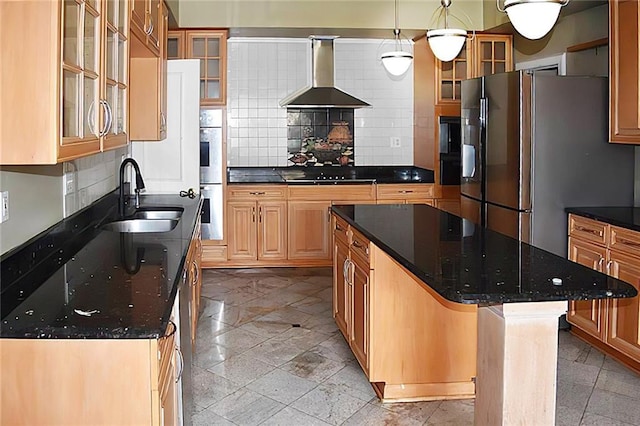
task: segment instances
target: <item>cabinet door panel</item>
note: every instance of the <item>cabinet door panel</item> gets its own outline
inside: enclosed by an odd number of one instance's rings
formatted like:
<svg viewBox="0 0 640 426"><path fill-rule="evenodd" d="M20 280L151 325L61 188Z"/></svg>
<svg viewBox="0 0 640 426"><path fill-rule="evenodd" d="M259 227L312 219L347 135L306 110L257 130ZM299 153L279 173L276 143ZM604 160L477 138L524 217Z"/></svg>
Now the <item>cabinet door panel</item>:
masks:
<svg viewBox="0 0 640 426"><path fill-rule="evenodd" d="M287 214L286 207L286 202L258 202L258 220L259 224L258 241L258 259L286 259L287 254L286 247Z"/></svg>
<svg viewBox="0 0 640 426"><path fill-rule="evenodd" d="M610 76L609 80L610 88L610 141L622 143L640 143L640 95L639 76L640 72L638 50L640 46L640 41L638 37L639 7L640 2L636 0L617 0L609 2L609 9L610 23L609 27L610 59Z"/></svg>
<svg viewBox="0 0 640 426"><path fill-rule="evenodd" d="M228 250L228 257L231 261L235 259L242 260L255 260L257 257L257 249L256 245L257 241L256 226L256 202L233 202L228 204L229 235Z"/></svg>
<svg viewBox="0 0 640 426"><path fill-rule="evenodd" d="M611 299L609 302L609 321L606 342L613 347L636 360L640 360L640 329L639 325L640 317L640 301L638 296L633 298L617 299ZM610 274L633 285L636 289L640 289L640 258L623 255L615 251L610 251Z"/></svg>
<svg viewBox="0 0 640 426"><path fill-rule="evenodd" d="M330 202L321 201L315 202L307 202L289 201L288 255L288 259L330 259L331 254L330 247L330 216L329 214Z"/></svg>
<svg viewBox="0 0 640 426"><path fill-rule="evenodd" d="M369 284L369 268L367 264L364 264L356 260L351 262L352 268L351 304L352 308L351 319L350 344L356 358L364 370L365 374L369 375Z"/></svg>
<svg viewBox="0 0 640 426"><path fill-rule="evenodd" d="M569 303L569 307L567 315L567 320L572 324L576 326L599 339L603 339L604 325L603 321L606 316L606 302L599 300L589 300L587 301L573 301ZM606 253L606 248L571 238L569 238L569 259L584 266L597 270L602 271Z"/></svg>
<svg viewBox="0 0 640 426"><path fill-rule="evenodd" d="M346 270L348 266L348 246L338 239L334 245L333 276L333 315L339 329L345 338L349 340L348 333L348 327L347 322L349 306L348 291L349 286L346 281L348 277Z"/></svg>

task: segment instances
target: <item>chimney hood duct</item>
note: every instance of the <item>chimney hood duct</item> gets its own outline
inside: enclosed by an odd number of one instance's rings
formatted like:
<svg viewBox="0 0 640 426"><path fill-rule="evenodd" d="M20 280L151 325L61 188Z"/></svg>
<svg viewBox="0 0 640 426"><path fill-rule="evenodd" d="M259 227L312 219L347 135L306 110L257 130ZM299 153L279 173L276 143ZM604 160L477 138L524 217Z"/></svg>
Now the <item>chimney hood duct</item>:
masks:
<svg viewBox="0 0 640 426"><path fill-rule="evenodd" d="M355 108L370 107L371 105L346 93L338 88L334 87L334 61L333 42L336 37L330 36L325 37L310 37L312 48L312 87L303 88L285 98L280 102L280 106L294 108Z"/></svg>

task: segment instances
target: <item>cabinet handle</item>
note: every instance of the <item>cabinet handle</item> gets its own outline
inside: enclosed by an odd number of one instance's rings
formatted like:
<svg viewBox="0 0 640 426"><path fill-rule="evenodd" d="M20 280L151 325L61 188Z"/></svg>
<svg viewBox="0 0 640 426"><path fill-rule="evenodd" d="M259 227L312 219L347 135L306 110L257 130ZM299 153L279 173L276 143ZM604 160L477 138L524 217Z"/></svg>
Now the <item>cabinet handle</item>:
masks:
<svg viewBox="0 0 640 426"><path fill-rule="evenodd" d="M105 105L107 113L108 124L105 133L105 135L109 133L111 130L113 122L113 116L111 107L109 103L105 99Z"/></svg>
<svg viewBox="0 0 640 426"><path fill-rule="evenodd" d="M364 249L365 252L368 256L369 252L369 248L366 246L360 243L356 240L355 239L352 243L353 246L359 249Z"/></svg>
<svg viewBox="0 0 640 426"><path fill-rule="evenodd" d="M262 208L260 205L259 210L259 222L262 223Z"/></svg>
<svg viewBox="0 0 640 426"><path fill-rule="evenodd" d="M108 123L108 113L106 105L106 101L102 100L99 100L99 105L104 108L104 115L105 119L103 127L100 131L99 136L101 137L105 135L107 131Z"/></svg>
<svg viewBox="0 0 640 426"><path fill-rule="evenodd" d="M252 220L255 224L256 220L256 211L255 207L252 207Z"/></svg>
<svg viewBox="0 0 640 426"><path fill-rule="evenodd" d="M338 224L336 224L336 230L341 231L346 231Z"/></svg>
<svg viewBox="0 0 640 426"><path fill-rule="evenodd" d="M199 270L198 265L196 261L192 261L192 265L194 269L194 275L193 284L196 285L199 279Z"/></svg>
<svg viewBox="0 0 640 426"><path fill-rule="evenodd" d="M574 227L574 229L580 231L592 234L597 236L601 236L602 235L600 231L592 229L591 229L581 226L578 225Z"/></svg>
<svg viewBox="0 0 640 426"><path fill-rule="evenodd" d="M89 107L89 109L87 115L87 121L91 134L96 135L95 128L95 115L94 117L95 109L95 102L92 101Z"/></svg>
<svg viewBox="0 0 640 426"><path fill-rule="evenodd" d="M265 195L265 192L259 191L255 191L257 192L249 192L250 195Z"/></svg>
<svg viewBox="0 0 640 426"><path fill-rule="evenodd" d="M604 271L602 267L604 261L604 257L600 257L599 261L598 262L597 267L596 269L601 272L605 272Z"/></svg>
<svg viewBox="0 0 640 426"><path fill-rule="evenodd" d="M332 221L331 220L331 206L329 206L327 210L328 214L328 222Z"/></svg>
<svg viewBox="0 0 640 426"><path fill-rule="evenodd" d="M169 320L169 324L172 326L172 330L168 333L163 336L163 338L167 338L175 334L177 330L177 327L175 323L171 320Z"/></svg>
<svg viewBox="0 0 640 426"><path fill-rule="evenodd" d="M161 117L161 125L160 130L162 131L166 131L166 118L164 112L159 113L161 114L160 119Z"/></svg>
<svg viewBox="0 0 640 426"><path fill-rule="evenodd" d="M606 265L606 273L609 274L610 274L610 270L611 266L613 263L613 261L611 260L609 260Z"/></svg>
<svg viewBox="0 0 640 426"><path fill-rule="evenodd" d="M175 383L178 383L180 380L184 371L184 358L180 348L176 346L175 347L176 352L177 350L179 361L180 359L180 367L179 372L175 380Z"/></svg>

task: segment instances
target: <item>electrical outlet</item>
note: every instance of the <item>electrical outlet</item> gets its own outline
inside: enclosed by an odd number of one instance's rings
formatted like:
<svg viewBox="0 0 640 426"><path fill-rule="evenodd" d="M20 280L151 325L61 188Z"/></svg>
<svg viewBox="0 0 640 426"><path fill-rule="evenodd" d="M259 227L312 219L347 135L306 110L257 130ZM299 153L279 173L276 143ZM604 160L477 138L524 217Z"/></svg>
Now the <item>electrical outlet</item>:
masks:
<svg viewBox="0 0 640 426"><path fill-rule="evenodd" d="M394 148L398 148L401 147L401 138L399 137L390 137L390 147Z"/></svg>
<svg viewBox="0 0 640 426"><path fill-rule="evenodd" d="M1 212L0 223L7 221L9 218L9 193L8 191L4 191L0 194L2 195L1 200Z"/></svg>
<svg viewBox="0 0 640 426"><path fill-rule="evenodd" d="M73 191L74 185L74 181L73 177L69 175L65 175L66 182L65 183L65 195L71 194Z"/></svg>

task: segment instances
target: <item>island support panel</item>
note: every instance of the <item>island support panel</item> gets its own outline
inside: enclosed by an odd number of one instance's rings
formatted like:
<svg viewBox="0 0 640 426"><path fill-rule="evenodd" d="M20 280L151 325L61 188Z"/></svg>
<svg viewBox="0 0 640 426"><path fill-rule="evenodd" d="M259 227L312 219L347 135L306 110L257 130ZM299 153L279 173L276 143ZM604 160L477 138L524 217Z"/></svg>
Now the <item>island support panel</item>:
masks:
<svg viewBox="0 0 640 426"><path fill-rule="evenodd" d="M478 351L475 414L475 425L555 424L558 339L558 317L567 311L567 301L512 303L478 308Z"/></svg>

